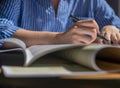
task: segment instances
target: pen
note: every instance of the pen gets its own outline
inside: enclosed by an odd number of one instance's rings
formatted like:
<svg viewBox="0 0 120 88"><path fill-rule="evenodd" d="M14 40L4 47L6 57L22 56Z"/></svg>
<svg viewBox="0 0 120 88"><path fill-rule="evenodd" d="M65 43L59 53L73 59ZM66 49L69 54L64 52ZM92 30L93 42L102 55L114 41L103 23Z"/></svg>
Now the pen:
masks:
<svg viewBox="0 0 120 88"><path fill-rule="evenodd" d="M98 33L97 36L98 37L110 43L111 43L107 38L102 35ZM79 18L78 20L78 18L71 15L69 16L72 18L73 22L76 22L80 20ZM82 17L81 20L86 20L84 19L89 20L93 20L89 18Z"/></svg>

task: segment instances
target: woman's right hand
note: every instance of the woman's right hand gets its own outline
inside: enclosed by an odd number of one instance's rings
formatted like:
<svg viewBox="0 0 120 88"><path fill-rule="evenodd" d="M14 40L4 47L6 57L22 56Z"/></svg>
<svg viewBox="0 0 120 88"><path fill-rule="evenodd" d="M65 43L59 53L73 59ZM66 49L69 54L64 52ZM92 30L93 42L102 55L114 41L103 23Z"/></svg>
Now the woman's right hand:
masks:
<svg viewBox="0 0 120 88"><path fill-rule="evenodd" d="M95 41L97 37L97 33L99 33L99 28L95 20L81 20L77 22L69 29L67 30L69 31L65 31L67 32L57 34L56 38L58 42L63 44L67 43L72 44L89 44Z"/></svg>

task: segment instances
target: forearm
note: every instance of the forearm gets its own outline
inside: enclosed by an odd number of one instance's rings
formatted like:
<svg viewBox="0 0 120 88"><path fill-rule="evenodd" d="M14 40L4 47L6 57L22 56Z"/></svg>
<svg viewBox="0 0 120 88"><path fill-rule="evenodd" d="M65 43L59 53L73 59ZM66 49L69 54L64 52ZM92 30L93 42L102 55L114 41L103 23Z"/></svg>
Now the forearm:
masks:
<svg viewBox="0 0 120 88"><path fill-rule="evenodd" d="M20 39L25 42L26 45L28 46L35 45L50 44L54 44L59 43L56 38L57 34L60 34L57 32L45 32L31 31L26 30L22 29L17 30L15 33L14 33L12 37Z"/></svg>

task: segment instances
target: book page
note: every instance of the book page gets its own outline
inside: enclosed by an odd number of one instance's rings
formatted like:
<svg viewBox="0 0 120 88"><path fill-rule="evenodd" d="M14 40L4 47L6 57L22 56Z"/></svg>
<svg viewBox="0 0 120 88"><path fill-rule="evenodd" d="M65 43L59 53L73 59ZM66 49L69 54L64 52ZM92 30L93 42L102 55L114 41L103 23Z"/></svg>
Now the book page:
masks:
<svg viewBox="0 0 120 88"><path fill-rule="evenodd" d="M0 65L16 65L14 66L24 65L26 57L27 57L26 46L24 42L18 39L14 38L9 38L5 39L0 39L0 42L3 43L13 44L17 45L17 48L13 48L7 47L9 48L5 47L7 48L1 48L0 51Z"/></svg>
<svg viewBox="0 0 120 88"><path fill-rule="evenodd" d="M105 45L99 44L83 45L67 44L62 44L60 45L38 45L29 47L29 49L31 52L33 56L33 58L31 58L29 62L31 63L27 63L26 66L30 65L32 63L38 59L39 58L43 56L51 53L53 54L61 57L72 61L84 66L88 67L92 69L100 71L105 69L104 68L97 65L98 63L97 64L97 59L108 60L106 59L111 58L113 61L120 62L120 56L119 51L120 53L120 48L117 46ZM114 60L113 57L110 56L112 55L114 56ZM117 52L115 53L110 53L112 52ZM107 52L109 53L106 53Z"/></svg>
<svg viewBox="0 0 120 88"><path fill-rule="evenodd" d="M62 67L61 66L67 69L67 70L76 72L81 71L91 71L92 69L85 67L79 64L76 64L75 62L67 60L67 59L62 58L50 55L49 53L48 55L41 57L33 63L30 65L28 66L31 67L49 67L47 68L52 67L60 67L58 66Z"/></svg>
<svg viewBox="0 0 120 88"><path fill-rule="evenodd" d="M20 47L21 48L25 49L26 47L25 43L21 40L16 38L8 38L6 39L0 39L0 42L3 43L5 42L14 44Z"/></svg>
<svg viewBox="0 0 120 88"><path fill-rule="evenodd" d="M77 47L72 49L64 50L59 52L59 51L56 53L58 56L68 59L84 66L86 66L92 69L97 70L106 70L105 67L106 68L105 66L105 64L103 68L103 66L100 66L100 63L98 66L99 59L103 60L102 63L105 59L107 63L108 62L110 61L111 58L111 63L116 62L116 63L113 63L117 65L113 67L115 68L113 69L114 68L110 66L111 64L109 63L109 66L107 64L106 66L108 66L109 67L109 71L110 70L115 70L120 69L120 65L118 63L120 63L120 48L117 46L102 45L98 45L92 44L93 45L89 45L82 48ZM117 69L116 67L117 66Z"/></svg>
<svg viewBox="0 0 120 88"><path fill-rule="evenodd" d="M41 77L57 77L70 76L74 76L75 74L75 76L79 75L77 76L83 75L83 76L100 74L106 74L107 72L102 71L98 72L94 71L82 71L82 70L78 72L74 72L70 71L65 68L61 66L51 67L36 67L38 68L34 67L24 67L10 66L2 66L3 72L5 77L14 78L33 78L38 77L36 78Z"/></svg>
<svg viewBox="0 0 120 88"><path fill-rule="evenodd" d="M96 54L96 63L98 66L100 68L104 70L110 71L111 70L115 70L113 71L118 70L120 70L120 47L116 46L112 46L114 47L107 47L103 49Z"/></svg>
<svg viewBox="0 0 120 88"><path fill-rule="evenodd" d="M101 71L96 71L83 66L67 60L62 58L54 57L47 55L48 56L44 56L39 59L34 63L32 64L28 67L24 67L10 66L2 66L3 71L6 77L19 77L17 78L22 77L55 77L74 75L86 75L90 74L88 75L92 74L90 75L99 74L104 74L107 72Z"/></svg>
<svg viewBox="0 0 120 88"><path fill-rule="evenodd" d="M35 45L28 48L27 48L29 52L30 50L30 52L32 56L32 58L27 58L28 61L26 63L25 66L28 66L35 61L40 57L41 57L50 53L55 52L61 50L63 50L69 48L76 47L77 46L82 47L85 45L81 45L69 44L60 44L56 45ZM28 59L29 59L30 60L28 60Z"/></svg>

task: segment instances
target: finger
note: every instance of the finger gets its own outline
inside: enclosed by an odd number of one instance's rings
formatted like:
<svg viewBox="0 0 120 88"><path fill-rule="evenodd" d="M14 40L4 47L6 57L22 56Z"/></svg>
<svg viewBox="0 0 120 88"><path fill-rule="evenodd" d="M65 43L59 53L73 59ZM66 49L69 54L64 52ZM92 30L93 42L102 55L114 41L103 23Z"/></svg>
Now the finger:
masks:
<svg viewBox="0 0 120 88"><path fill-rule="evenodd" d="M76 40L72 43L75 44L90 44L83 41L78 41Z"/></svg>
<svg viewBox="0 0 120 88"><path fill-rule="evenodd" d="M96 24L88 22L84 23L86 22L82 23L84 22L80 23L82 22L77 22L76 24L78 27L83 26L84 27L88 27L97 28L96 25Z"/></svg>
<svg viewBox="0 0 120 88"><path fill-rule="evenodd" d="M96 21L94 20L81 20L77 21L77 23L84 24L88 23L91 24L95 23L96 25Z"/></svg>
<svg viewBox="0 0 120 88"><path fill-rule="evenodd" d="M104 36L109 40L111 40L110 33L106 33L105 31L104 35L102 32L103 37ZM109 44L111 43L105 40L103 40L103 43L105 44Z"/></svg>
<svg viewBox="0 0 120 88"><path fill-rule="evenodd" d="M97 35L97 34L95 29L79 29L76 31L76 35L83 35L87 37L87 38L96 39Z"/></svg>
<svg viewBox="0 0 120 88"><path fill-rule="evenodd" d="M118 33L116 34L117 38L117 43L120 44L120 33Z"/></svg>
<svg viewBox="0 0 120 88"><path fill-rule="evenodd" d="M93 42L96 43L103 44L103 40L98 38Z"/></svg>
<svg viewBox="0 0 120 88"><path fill-rule="evenodd" d="M116 36L119 41L120 38L120 33L117 33Z"/></svg>
<svg viewBox="0 0 120 88"><path fill-rule="evenodd" d="M117 45L118 44L117 41L118 40L116 34L111 34L111 40L113 43L113 45Z"/></svg>
<svg viewBox="0 0 120 88"><path fill-rule="evenodd" d="M74 35L73 42L81 43L86 44L88 44L94 41L91 37L88 37L82 34L78 34L80 35Z"/></svg>
<svg viewBox="0 0 120 88"><path fill-rule="evenodd" d="M69 32L69 34L75 34L75 35L79 35L80 34L80 35L82 34L91 37L91 35L93 35L94 34L96 36L98 35L96 34L96 29L90 28L89 27L84 27L83 26L80 28L78 26L75 25L75 26L73 26L73 28L72 28L66 32ZM95 34L96 34L96 35Z"/></svg>
<svg viewBox="0 0 120 88"><path fill-rule="evenodd" d="M81 20L83 21L79 21L75 24L79 25L88 26L88 27L92 27L96 29L97 29L97 33L101 33L99 31L99 27L96 21L94 20Z"/></svg>
<svg viewBox="0 0 120 88"><path fill-rule="evenodd" d="M94 26L90 26L86 25L77 24L74 26L77 26L77 28L86 29L95 29L95 27Z"/></svg>
<svg viewBox="0 0 120 88"><path fill-rule="evenodd" d="M80 31L81 33L81 31L92 32L96 32L96 29L95 28L91 26L92 27L88 26L85 26L77 24L76 23L73 27L73 31L75 29ZM72 29L72 28L71 27L71 29Z"/></svg>
<svg viewBox="0 0 120 88"><path fill-rule="evenodd" d="M103 44L103 39L99 39L98 42L101 44Z"/></svg>
<svg viewBox="0 0 120 88"><path fill-rule="evenodd" d="M111 37L111 39L114 45L118 45L118 35L116 34L112 34Z"/></svg>
<svg viewBox="0 0 120 88"><path fill-rule="evenodd" d="M92 32L96 32L96 31L95 27L91 26L87 26L76 24L72 27L78 29L81 31L85 31Z"/></svg>
<svg viewBox="0 0 120 88"><path fill-rule="evenodd" d="M92 20L80 20L76 22L83 23L87 23L85 22L92 23L95 21L91 19Z"/></svg>

